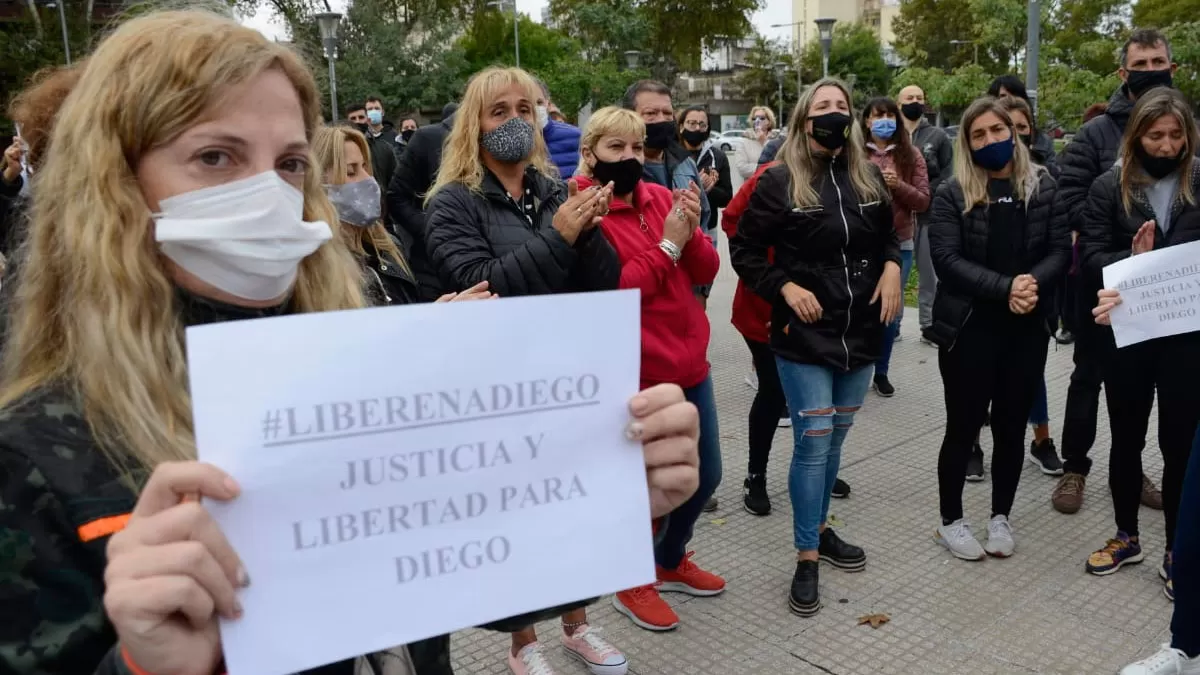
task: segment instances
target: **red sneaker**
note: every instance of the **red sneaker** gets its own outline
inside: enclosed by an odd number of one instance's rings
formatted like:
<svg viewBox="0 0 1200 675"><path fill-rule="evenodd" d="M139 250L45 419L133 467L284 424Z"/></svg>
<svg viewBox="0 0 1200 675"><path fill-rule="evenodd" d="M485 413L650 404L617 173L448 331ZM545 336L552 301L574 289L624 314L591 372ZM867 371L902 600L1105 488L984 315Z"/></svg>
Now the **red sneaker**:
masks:
<svg viewBox="0 0 1200 675"><path fill-rule="evenodd" d="M695 552L688 552L676 570L668 570L660 566L656 567L660 590L678 592L701 597L718 595L725 590L726 582L722 577L703 570L690 560Z"/></svg>
<svg viewBox="0 0 1200 675"><path fill-rule="evenodd" d="M674 611L660 596L655 584L635 588L619 592L613 596L612 603L615 609L631 619L635 625L647 630L656 631L667 631L676 628L680 622L678 616Z"/></svg>

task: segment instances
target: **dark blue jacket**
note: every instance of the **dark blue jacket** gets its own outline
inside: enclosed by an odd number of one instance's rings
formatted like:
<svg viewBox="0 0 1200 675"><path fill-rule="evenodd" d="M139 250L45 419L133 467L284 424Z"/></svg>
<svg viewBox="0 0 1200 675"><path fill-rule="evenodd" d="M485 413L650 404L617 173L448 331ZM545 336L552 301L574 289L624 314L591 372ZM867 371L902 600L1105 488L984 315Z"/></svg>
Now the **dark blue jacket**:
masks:
<svg viewBox="0 0 1200 675"><path fill-rule="evenodd" d="M552 160L559 170L561 178L565 181L574 175L579 162L581 133L580 129L567 123L550 120L543 130L543 136Z"/></svg>

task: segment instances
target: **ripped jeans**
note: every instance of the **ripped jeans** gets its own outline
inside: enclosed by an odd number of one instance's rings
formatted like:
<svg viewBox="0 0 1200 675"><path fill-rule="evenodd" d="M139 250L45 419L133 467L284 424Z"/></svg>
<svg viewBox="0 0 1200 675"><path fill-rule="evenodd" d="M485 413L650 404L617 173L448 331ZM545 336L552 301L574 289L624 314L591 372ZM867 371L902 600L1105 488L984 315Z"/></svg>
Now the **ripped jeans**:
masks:
<svg viewBox="0 0 1200 675"><path fill-rule="evenodd" d="M777 357L776 361L792 420L794 448L789 475L789 493L792 505L795 546L798 551L812 551L818 548L820 526L825 523L828 514L831 492L838 474L842 447L854 420L855 413L861 408L874 371L873 363L847 373L822 366L796 363Z"/></svg>

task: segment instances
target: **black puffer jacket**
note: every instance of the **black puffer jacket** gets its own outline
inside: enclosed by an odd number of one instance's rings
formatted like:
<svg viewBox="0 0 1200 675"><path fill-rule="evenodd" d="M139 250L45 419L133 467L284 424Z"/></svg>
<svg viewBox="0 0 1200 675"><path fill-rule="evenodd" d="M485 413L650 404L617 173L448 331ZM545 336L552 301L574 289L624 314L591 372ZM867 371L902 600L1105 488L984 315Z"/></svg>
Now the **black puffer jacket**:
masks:
<svg viewBox="0 0 1200 675"><path fill-rule="evenodd" d="M366 256L362 263L367 279L367 293L373 305L382 306L411 304L421 302L417 281L411 272L390 258L381 256L378 250L372 245L368 244L364 246ZM399 242L393 238L393 242L399 247Z"/></svg>
<svg viewBox="0 0 1200 675"><path fill-rule="evenodd" d="M1144 189L1138 186L1132 188L1132 212L1127 213L1121 200L1120 183L1123 167L1118 165L1113 167L1094 182L1081 218L1083 226L1079 239L1081 263L1085 274L1093 286L1099 288L1102 283L1102 270L1106 266L1131 256L1133 238L1140 227L1149 220L1160 220L1147 198ZM1154 249L1200 240L1200 206L1188 203L1177 196L1172 206L1168 232L1163 233L1160 225L1155 234ZM1200 158L1194 159L1188 180L1192 183L1193 194L1200 194Z"/></svg>
<svg viewBox="0 0 1200 675"><path fill-rule="evenodd" d="M1122 85L1111 97L1106 113L1098 116L1081 127L1072 141L1068 143L1058 161L1061 172L1058 180L1059 188L1059 197L1065 201L1071 229L1077 231L1081 229L1081 215L1093 182L1111 168L1118 157L1125 128L1134 105Z"/></svg>
<svg viewBox="0 0 1200 675"><path fill-rule="evenodd" d="M1054 139L1044 132L1039 131L1035 134L1032 147L1029 148L1033 159L1036 163L1043 166L1047 169L1051 176L1057 179L1061 173L1061 169L1058 164L1054 146Z"/></svg>
<svg viewBox="0 0 1200 675"><path fill-rule="evenodd" d="M977 302L1006 303L1014 277L987 268L989 219L987 205L976 205L967 212L963 190L956 178L950 178L940 187L925 222L929 229L930 254L939 282L933 308L933 324L924 330L924 336L939 347L952 348L958 333L969 319ZM1026 203L1025 266L1038 283L1039 301L1035 310L1044 321L1047 334L1052 332L1054 288L1060 283L1071 260L1071 243L1064 202L1056 197L1057 188L1053 178L1043 172L1036 194Z"/></svg>
<svg viewBox="0 0 1200 675"><path fill-rule="evenodd" d="M438 276L428 258L425 236L426 215L423 203L426 194L434 182L440 164L443 142L451 131L454 117L450 117L437 124L426 126L417 130L400 154L399 161L386 192L387 212L394 232L402 243L402 250L417 279L423 301L433 301L443 292Z"/></svg>
<svg viewBox="0 0 1200 675"><path fill-rule="evenodd" d="M870 302L887 260L900 264L900 249L889 201L862 202L853 188L844 157L838 157L814 178L814 186L820 197L819 207L792 208L789 171L785 165L775 165L763 172L730 245L732 263L739 276L759 295L773 303L770 342L776 354L791 361L847 371L876 361L882 341L881 304ZM821 319L811 324L802 323L782 298L781 289L789 280L814 294L824 311ZM883 186L882 174L871 164L875 179ZM774 248L773 263L768 256L768 250Z"/></svg>
<svg viewBox="0 0 1200 675"><path fill-rule="evenodd" d="M567 197L566 185L530 167L525 174L525 187L532 191L535 207L532 224L510 198L499 181L490 171L486 172L481 190L477 193L460 184L447 185L435 195L428 207L426 233L429 257L447 290L462 291L486 279L492 292L504 297L615 289L619 286L621 267L617 254L597 228L584 231L572 246L551 226L554 214Z"/></svg>

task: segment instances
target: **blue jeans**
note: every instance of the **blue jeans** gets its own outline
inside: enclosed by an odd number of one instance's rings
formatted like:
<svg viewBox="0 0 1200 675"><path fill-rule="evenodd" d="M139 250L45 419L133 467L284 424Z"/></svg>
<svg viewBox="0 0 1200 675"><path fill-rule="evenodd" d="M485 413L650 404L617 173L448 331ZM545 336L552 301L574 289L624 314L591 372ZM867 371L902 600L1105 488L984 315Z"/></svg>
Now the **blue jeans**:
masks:
<svg viewBox="0 0 1200 675"><path fill-rule="evenodd" d="M870 365L848 372L837 371L821 366L797 363L777 357L776 361L793 424L794 448L789 477L789 494L792 502L795 548L800 551L809 551L818 549L820 527L827 520L831 491L838 474L842 446L871 383L872 369Z"/></svg>
<svg viewBox="0 0 1200 675"><path fill-rule="evenodd" d="M903 316L903 306L893 323L885 327L881 352L875 366L875 374L887 376L889 370L890 361L896 337L899 333ZM902 250L901 281L902 294L907 283L913 264L913 250Z"/></svg>
<svg viewBox="0 0 1200 675"><path fill-rule="evenodd" d="M1048 398L1047 387L1044 375L1040 381L1040 386L1036 392L1032 408L1029 416L1028 421L1031 426L1036 426L1049 423Z"/></svg>
<svg viewBox="0 0 1200 675"><path fill-rule="evenodd" d="M720 484L722 476L722 463L718 420L711 375L698 385L684 389L686 399L698 408L700 423L699 454L699 466L700 480L697 492L686 502L669 515L665 532L655 548L655 558L658 565L669 570L675 570L683 560L694 531L694 525L701 515L704 506Z"/></svg>

